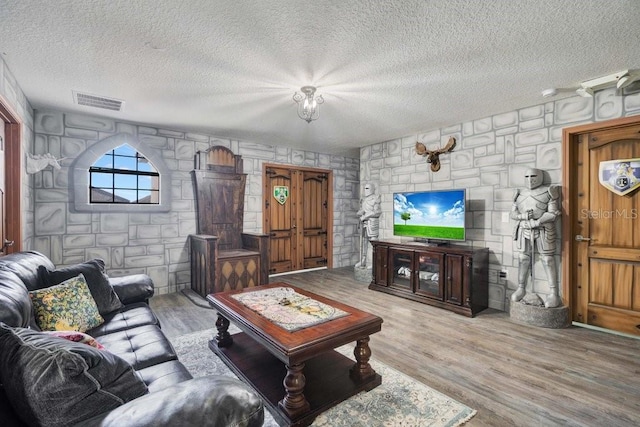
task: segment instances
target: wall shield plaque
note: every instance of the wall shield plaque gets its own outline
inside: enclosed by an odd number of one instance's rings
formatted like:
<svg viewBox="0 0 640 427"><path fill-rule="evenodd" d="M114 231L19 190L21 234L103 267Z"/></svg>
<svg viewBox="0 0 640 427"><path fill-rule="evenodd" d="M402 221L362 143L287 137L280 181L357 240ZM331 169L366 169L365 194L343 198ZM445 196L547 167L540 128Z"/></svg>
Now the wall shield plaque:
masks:
<svg viewBox="0 0 640 427"><path fill-rule="evenodd" d="M599 183L614 193L620 195L626 195L640 186L640 158L635 159L623 159L600 162L599 167Z"/></svg>
<svg viewBox="0 0 640 427"><path fill-rule="evenodd" d="M274 186L273 189L273 195L276 200L282 205L284 205L289 196L289 190L288 186Z"/></svg>

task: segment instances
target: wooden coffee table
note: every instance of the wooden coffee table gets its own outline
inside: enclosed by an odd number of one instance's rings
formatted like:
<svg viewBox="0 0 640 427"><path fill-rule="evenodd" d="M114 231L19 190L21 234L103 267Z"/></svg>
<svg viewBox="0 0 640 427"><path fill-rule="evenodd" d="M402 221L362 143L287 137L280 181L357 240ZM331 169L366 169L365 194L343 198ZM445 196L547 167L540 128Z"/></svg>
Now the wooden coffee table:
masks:
<svg viewBox="0 0 640 427"><path fill-rule="evenodd" d="M209 346L227 365L237 375L248 383L260 394L279 425L294 426L307 426L323 411L364 390L368 391L381 384L381 376L372 369L369 363L371 352L368 344L370 335L380 331L383 320L377 316L284 283L274 283L266 285L228 292L209 294L206 298L218 314L216 325L218 333L214 340L209 342ZM242 292L251 292L275 287L288 287L301 294L349 313L349 315L291 332L277 325L230 296ZM351 342L356 342L354 353L355 361L344 356L333 349ZM232 335L227 330L231 321L244 332Z"/></svg>

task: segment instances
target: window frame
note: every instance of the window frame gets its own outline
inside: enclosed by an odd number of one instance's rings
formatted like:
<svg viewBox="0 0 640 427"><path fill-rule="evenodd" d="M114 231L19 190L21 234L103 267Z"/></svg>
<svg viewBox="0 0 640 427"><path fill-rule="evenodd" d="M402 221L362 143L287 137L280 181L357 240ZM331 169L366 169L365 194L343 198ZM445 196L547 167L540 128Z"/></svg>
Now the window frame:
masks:
<svg viewBox="0 0 640 427"><path fill-rule="evenodd" d="M143 205L155 205L160 203L159 173L153 164L131 146L126 144L117 147L104 153L89 169L89 203L97 203L116 204L118 198L122 197L117 194L117 190L121 190L135 192L136 196L135 200L131 200L127 203L121 202L122 204ZM123 175L135 177L135 187L120 187L116 182L116 177ZM95 174L100 174L111 175L111 187L101 186L97 186L94 182ZM157 178L158 188L140 188L140 177ZM111 200L93 200L94 196L94 189L103 190L107 191L111 189ZM127 169L116 167L118 158L122 160L127 159L135 159L135 169ZM106 157L111 157L111 166L96 166L94 165ZM132 155L119 153L116 151L124 146L129 148L135 153ZM154 170L152 171L140 170L141 159L144 159L147 164ZM148 192L150 196L149 202L139 202L148 196L139 197L140 192ZM156 202L150 202L154 199L159 200Z"/></svg>
<svg viewBox="0 0 640 427"><path fill-rule="evenodd" d="M71 184L73 188L71 192L73 199L71 205L74 211L81 212L125 212L134 213L167 212L171 211L171 173L157 150L153 150L133 135L125 133L119 133L101 140L90 146L76 158L71 167L70 172ZM145 158L156 170L158 174L159 204L140 203L90 202L90 170L96 162L111 151L125 144L134 149L137 154Z"/></svg>

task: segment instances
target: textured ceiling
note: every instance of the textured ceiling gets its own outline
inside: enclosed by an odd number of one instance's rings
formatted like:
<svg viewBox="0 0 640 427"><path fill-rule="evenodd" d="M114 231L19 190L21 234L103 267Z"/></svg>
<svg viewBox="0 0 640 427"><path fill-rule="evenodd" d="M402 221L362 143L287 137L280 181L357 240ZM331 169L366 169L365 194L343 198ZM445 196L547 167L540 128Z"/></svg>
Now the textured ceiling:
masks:
<svg viewBox="0 0 640 427"><path fill-rule="evenodd" d="M203 132L227 138L300 148L324 153L353 154L356 148L544 102L540 91L550 87L576 87L580 82L623 70L640 68L640 0L505 0L483 1L457 0L348 0L317 1L281 0L142 0L124 1L86 0L66 1L0 0L0 52L34 108L50 108L94 114L172 129ZM292 96L302 85L315 85L324 98L319 119L309 124L298 118ZM124 112L112 112L73 104L73 90L125 100Z"/></svg>

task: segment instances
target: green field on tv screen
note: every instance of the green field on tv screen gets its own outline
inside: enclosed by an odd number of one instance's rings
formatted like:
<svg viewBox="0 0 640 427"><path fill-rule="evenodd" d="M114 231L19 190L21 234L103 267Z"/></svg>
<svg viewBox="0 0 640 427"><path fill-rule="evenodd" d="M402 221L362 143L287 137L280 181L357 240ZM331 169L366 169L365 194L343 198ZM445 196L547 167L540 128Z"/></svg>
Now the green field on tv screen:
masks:
<svg viewBox="0 0 640 427"><path fill-rule="evenodd" d="M465 240L465 229L462 227L427 226L394 224L394 235L401 236L427 238L436 239Z"/></svg>

